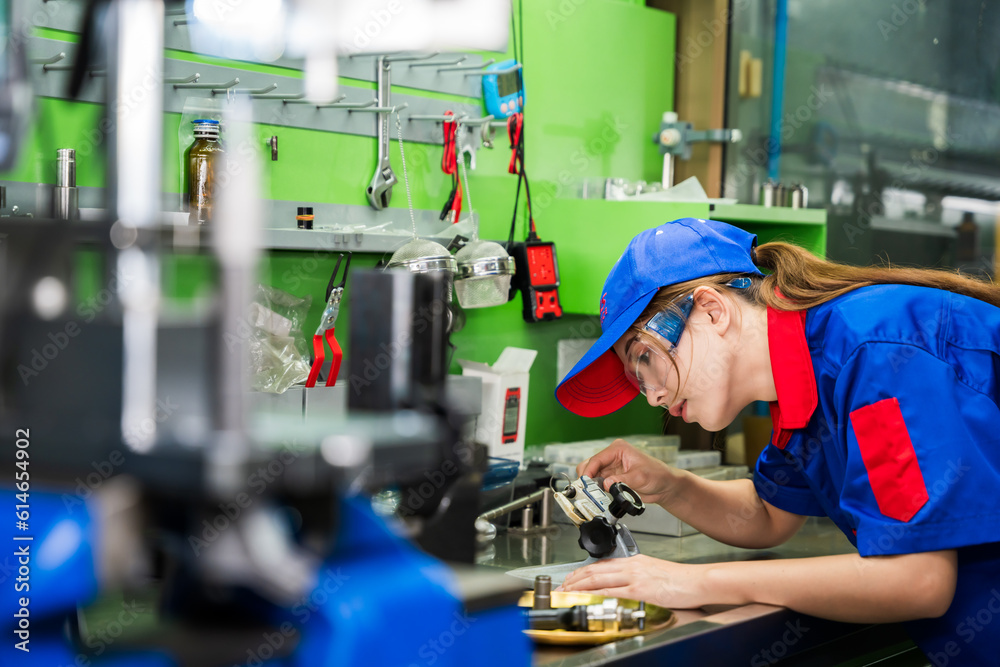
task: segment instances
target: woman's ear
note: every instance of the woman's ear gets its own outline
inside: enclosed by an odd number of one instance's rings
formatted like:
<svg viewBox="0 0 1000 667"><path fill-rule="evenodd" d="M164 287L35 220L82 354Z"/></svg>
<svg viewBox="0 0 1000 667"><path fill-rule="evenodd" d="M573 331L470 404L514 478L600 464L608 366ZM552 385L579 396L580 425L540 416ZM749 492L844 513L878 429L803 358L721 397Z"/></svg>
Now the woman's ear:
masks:
<svg viewBox="0 0 1000 667"><path fill-rule="evenodd" d="M695 289L693 296L695 306L707 316L713 326L720 335L725 334L731 321L731 312L732 304L716 289L706 286L702 286Z"/></svg>

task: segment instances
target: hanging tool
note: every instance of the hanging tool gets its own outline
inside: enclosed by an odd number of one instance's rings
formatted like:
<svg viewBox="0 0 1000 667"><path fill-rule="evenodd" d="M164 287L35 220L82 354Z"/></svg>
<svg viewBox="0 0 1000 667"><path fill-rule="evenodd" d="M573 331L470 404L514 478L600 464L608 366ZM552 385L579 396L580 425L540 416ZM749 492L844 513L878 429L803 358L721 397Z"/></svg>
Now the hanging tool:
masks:
<svg viewBox="0 0 1000 667"><path fill-rule="evenodd" d="M522 292L523 318L527 323L559 319L563 315L558 293L560 282L556 252L553 242L544 242L538 237L533 216L529 183L525 169L524 154L523 114L517 113L508 118L507 127L512 154L508 169L509 173L518 175L518 185L507 250L515 258L516 270L511 285L511 298L518 288ZM529 234L524 242L513 242L522 180L525 188L529 222Z"/></svg>
<svg viewBox="0 0 1000 667"><path fill-rule="evenodd" d="M462 206L462 187L458 172L457 134L459 123L452 111L448 110L444 114L454 119L443 122L444 134L444 147L442 161L442 171L452 177L452 187L447 200L441 212L440 219L445 220L451 216L451 223L458 223Z"/></svg>
<svg viewBox="0 0 1000 667"><path fill-rule="evenodd" d="M324 339L330 347L332 352L331 361L331 369L326 381L326 386L335 386L343 356L342 350L335 337L335 325L344 291L352 253L348 253L343 275L338 284L336 280L344 254L340 255L329 282L326 292L326 306L322 315L320 323L313 337L314 360L305 387L314 388L325 359Z"/></svg>
<svg viewBox="0 0 1000 667"><path fill-rule="evenodd" d="M392 188L398 181L391 168L389 150L390 139L388 126L390 113L386 112L377 112L377 119L378 159L375 173L366 192L371 206L376 210L382 210L388 207L391 199ZM391 92L390 81L390 65L384 56L377 58L377 107L388 107Z"/></svg>

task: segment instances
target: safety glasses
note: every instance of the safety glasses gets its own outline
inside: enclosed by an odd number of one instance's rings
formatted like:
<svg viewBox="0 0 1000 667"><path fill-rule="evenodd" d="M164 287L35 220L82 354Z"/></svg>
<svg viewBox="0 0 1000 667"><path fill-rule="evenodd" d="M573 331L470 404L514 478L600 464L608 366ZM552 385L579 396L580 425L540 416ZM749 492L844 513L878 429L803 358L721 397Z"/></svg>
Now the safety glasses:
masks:
<svg viewBox="0 0 1000 667"><path fill-rule="evenodd" d="M670 357L676 356L676 349L694 305L693 294L689 294L653 316L643 327L642 331L654 335L662 345L653 345L637 336L631 340L626 350L625 372L628 379L644 395L666 391L666 384L672 364ZM750 278L741 277L731 281L725 285L737 289L745 289L753 285Z"/></svg>

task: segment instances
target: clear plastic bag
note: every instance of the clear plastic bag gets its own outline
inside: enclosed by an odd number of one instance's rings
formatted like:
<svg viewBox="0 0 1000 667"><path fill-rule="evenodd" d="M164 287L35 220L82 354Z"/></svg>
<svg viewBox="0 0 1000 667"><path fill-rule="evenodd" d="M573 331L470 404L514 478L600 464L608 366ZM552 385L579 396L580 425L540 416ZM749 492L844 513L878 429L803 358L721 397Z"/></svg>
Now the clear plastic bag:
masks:
<svg viewBox="0 0 1000 667"><path fill-rule="evenodd" d="M258 285L248 316L250 335L248 343L251 373L251 389L258 391L281 394L296 384L304 383L309 375L308 346L302 330L311 302L311 297L300 298L288 293L268 286Z"/></svg>

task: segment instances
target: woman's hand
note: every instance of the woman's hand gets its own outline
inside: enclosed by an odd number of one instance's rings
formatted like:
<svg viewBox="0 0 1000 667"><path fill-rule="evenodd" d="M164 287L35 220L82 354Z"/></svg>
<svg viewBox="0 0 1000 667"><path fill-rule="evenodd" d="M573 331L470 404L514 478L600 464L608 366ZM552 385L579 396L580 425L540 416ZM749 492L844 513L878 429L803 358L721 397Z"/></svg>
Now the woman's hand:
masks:
<svg viewBox="0 0 1000 667"><path fill-rule="evenodd" d="M646 503L660 503L667 495L672 484L677 481L678 474L669 468L666 464L639 451L622 439L617 439L608 447L577 466L577 475L595 478L604 477L605 489L609 489L612 483L621 481L638 493Z"/></svg>
<svg viewBox="0 0 1000 667"><path fill-rule="evenodd" d="M679 609L697 608L713 602L708 596L704 574L706 566L675 563L640 554L632 557L605 559L578 569L568 575L559 590L585 592L599 595L643 601L668 608Z"/></svg>

